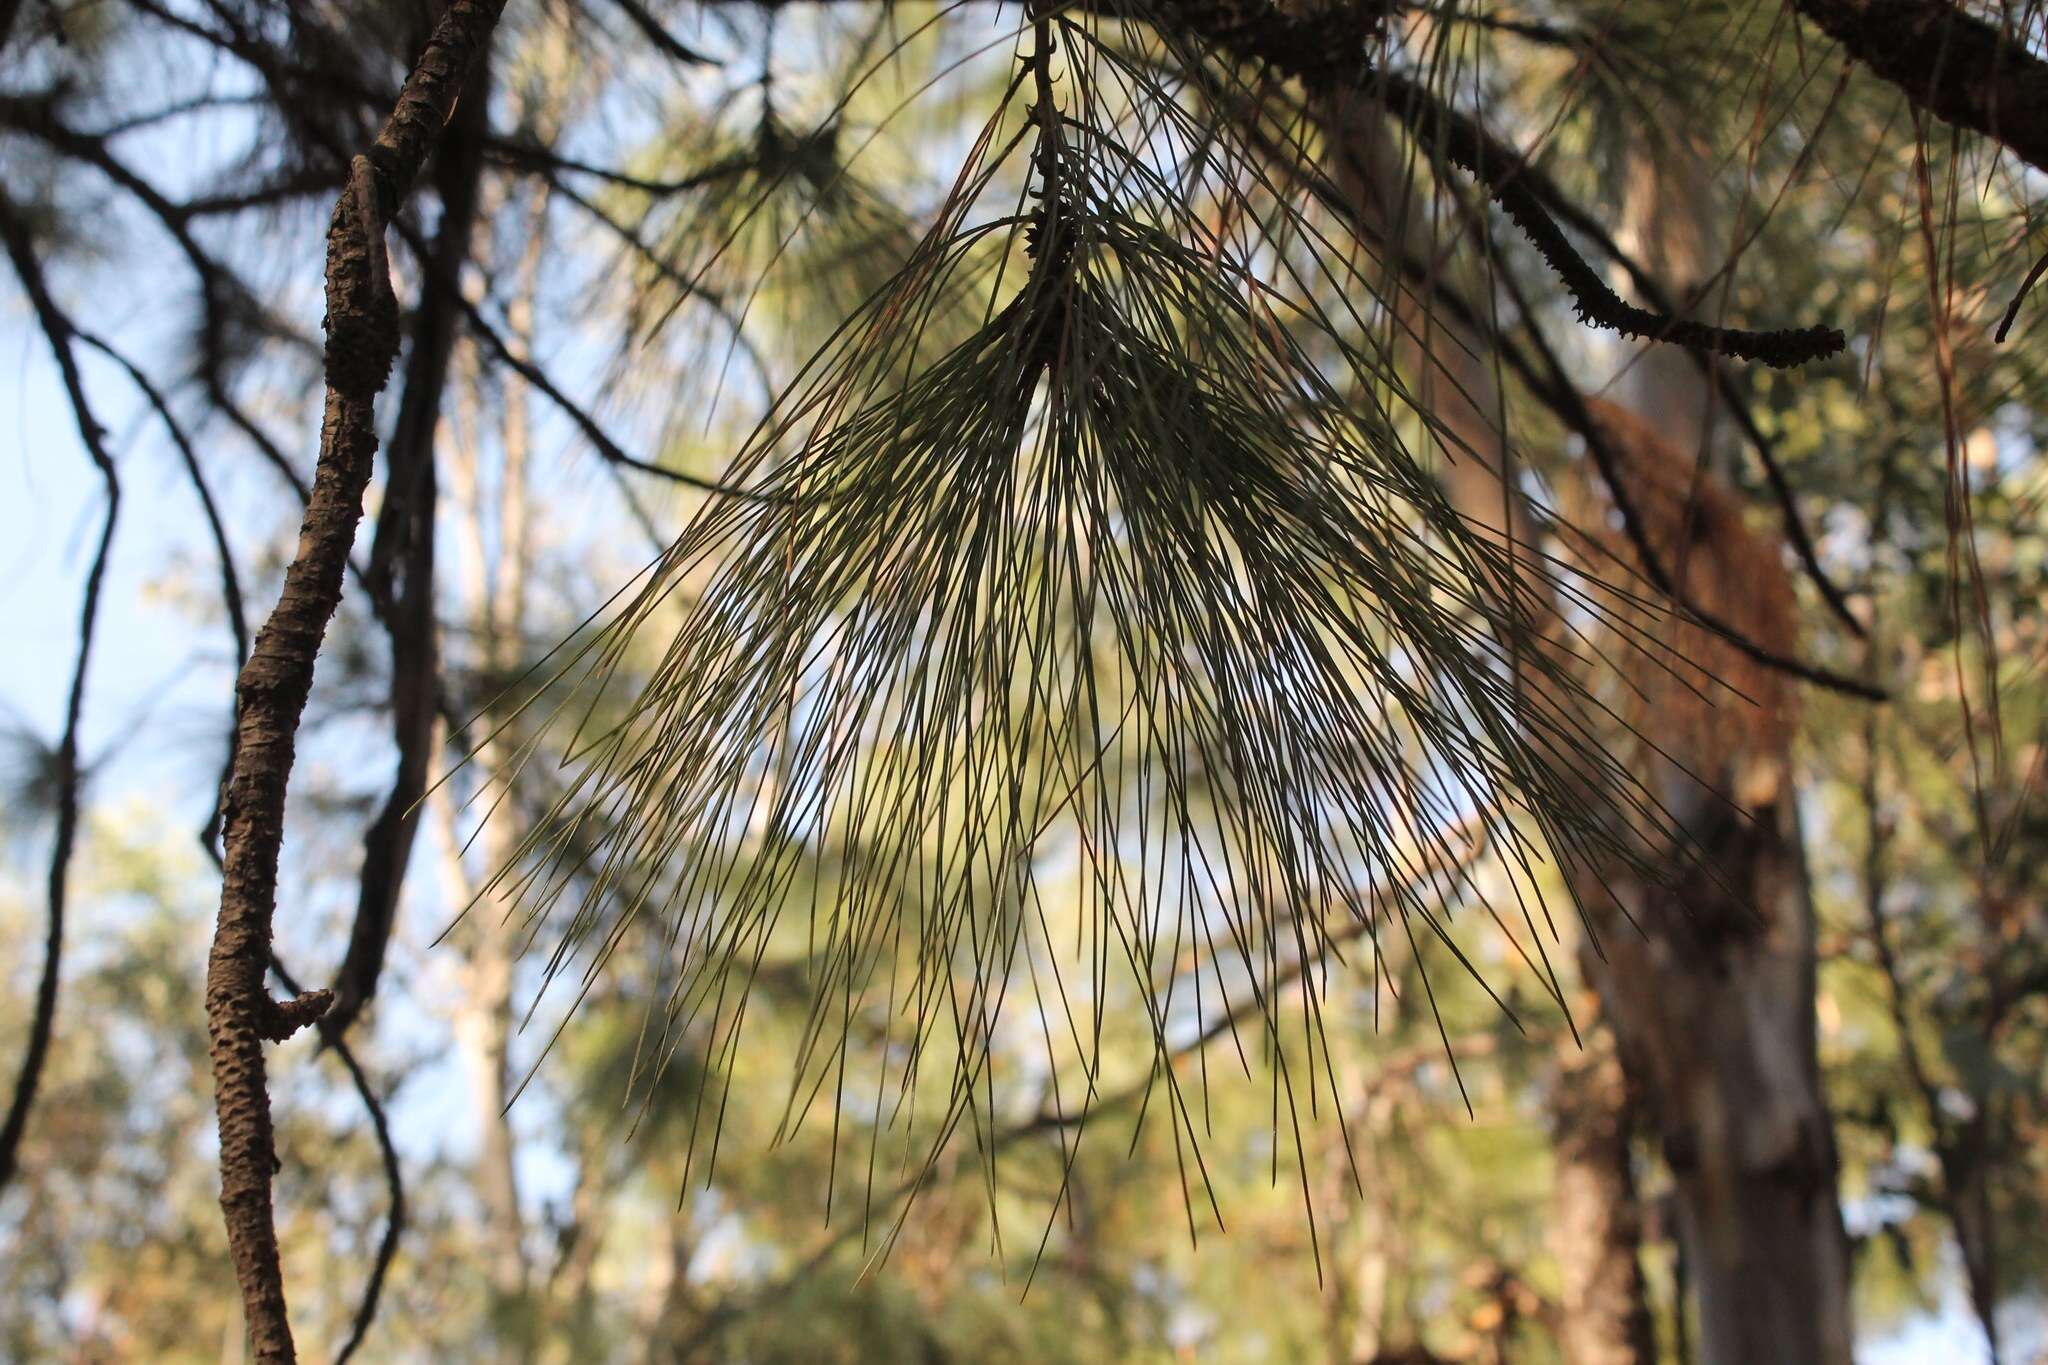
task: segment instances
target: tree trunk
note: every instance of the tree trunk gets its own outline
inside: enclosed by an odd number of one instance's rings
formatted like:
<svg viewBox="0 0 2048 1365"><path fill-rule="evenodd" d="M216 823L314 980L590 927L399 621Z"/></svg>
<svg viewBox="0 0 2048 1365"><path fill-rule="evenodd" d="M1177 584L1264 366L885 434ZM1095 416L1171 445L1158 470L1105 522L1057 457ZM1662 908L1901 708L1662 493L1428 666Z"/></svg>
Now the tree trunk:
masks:
<svg viewBox="0 0 2048 1365"><path fill-rule="evenodd" d="M1815 1056L1813 925L1797 824L1789 795L1752 811L1696 811L1689 829L1725 886L1680 891L1610 882L1619 903L1643 930L1637 934L1616 916L1601 959L1585 954L1585 967L1614 1022L1625 1063L1642 1092L1676 1185L1677 1232L1695 1295L1702 1362L1849 1362L1847 1259L1835 1189L1835 1156Z"/></svg>
<svg viewBox="0 0 2048 1365"><path fill-rule="evenodd" d="M1849 1362L1847 1247L1840 1220L1832 1129L1820 1083L1815 1034L1815 928L1790 768L1790 683L1740 667L1726 648L1703 647L1697 631L1672 636L1677 648L1757 701L1757 713L1729 696L1715 699L1721 715L1673 728L1648 715L1668 753L1658 794L1713 879L1674 866L1663 887L1612 874L1612 909L1598 953L1580 953L1621 1041L1621 1060L1642 1095L1676 1184L1677 1236L1696 1296L1701 1360L1709 1362ZM1676 347L1653 347L1617 384L1617 397L1655 427L1663 481L1686 496L1666 499L1664 523L1650 531L1667 563L1689 566L1687 587L1765 638L1789 638L1792 595L1782 549L1774 539L1745 537L1737 508L1726 517L1702 513L1718 496L1711 469L1734 435L1706 366ZM1652 276L1682 287L1708 274L1711 208L1689 148L1638 150L1624 232ZM1668 694L1665 713L1688 704Z"/></svg>
<svg viewBox="0 0 2048 1365"><path fill-rule="evenodd" d="M484 897L466 923L462 996L454 1024L472 1091L478 1138L476 1180L487 1232L491 1294L503 1306L526 1297L531 1275L516 1167L517 1143L507 1110L511 1095L510 1040L515 1022L512 995L521 934L492 895ZM525 384L508 380L499 414L499 462L493 500L486 494L482 472L482 404L471 404L465 435L451 450L452 481L467 533L464 560L469 635L482 643L482 668L488 693L519 672L531 551L527 478L531 434ZM506 788L511 765L503 743L487 741L479 748L476 767L486 788L476 804L493 813L479 836L481 864L490 876L506 865L521 839L516 809ZM512 333L524 350L531 342L531 316L548 240L545 197L535 201L508 308ZM443 798L444 868L457 906L470 906L477 886L465 866L451 802ZM495 551L482 531L487 519L496 523Z"/></svg>

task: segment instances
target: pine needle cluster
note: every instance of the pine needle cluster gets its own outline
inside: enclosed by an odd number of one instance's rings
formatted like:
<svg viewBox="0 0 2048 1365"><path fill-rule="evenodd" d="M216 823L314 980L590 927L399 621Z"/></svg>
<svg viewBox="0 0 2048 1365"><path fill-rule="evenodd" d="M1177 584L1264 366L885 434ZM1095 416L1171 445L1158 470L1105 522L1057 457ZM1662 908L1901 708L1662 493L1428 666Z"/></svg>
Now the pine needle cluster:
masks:
<svg viewBox="0 0 2048 1365"><path fill-rule="evenodd" d="M861 1104L877 1135L937 1086L936 1149L965 1125L992 1166L1007 1099L996 1075L1019 1030L1039 1040L1064 1123L1101 1092L1104 1029L1134 1009L1156 1053L1161 1112L1193 1149L1201 1123L1172 1061L1189 1039L1247 1026L1266 1036L1280 1109L1313 1092L1277 1044L1294 1011L1315 1065L1325 964L1362 942L1377 972L1385 945L1459 953L1445 916L1473 896L1482 851L1531 888L1544 847L1570 860L1608 838L1610 802L1642 807L1642 796L1578 719L1576 665L1502 586L1545 571L1538 558L1464 526L1372 397L1382 356L1324 313L1297 267L1309 220L1274 198L1246 153L1131 79L1139 69L1083 26L1045 19L938 216L895 275L838 329L738 455L730 476L748 495L713 499L573 658L560 724L576 733L564 793L501 879L553 949L547 972L594 981L637 925L659 929L668 993L651 1011L632 1084L645 1099L679 1053L710 1060L692 1145L715 1129L763 963L796 959L810 1012L793 1060L788 1123ZM1515 909L1533 964L1549 931L1533 898ZM978 299L981 323L958 326L962 301Z"/></svg>

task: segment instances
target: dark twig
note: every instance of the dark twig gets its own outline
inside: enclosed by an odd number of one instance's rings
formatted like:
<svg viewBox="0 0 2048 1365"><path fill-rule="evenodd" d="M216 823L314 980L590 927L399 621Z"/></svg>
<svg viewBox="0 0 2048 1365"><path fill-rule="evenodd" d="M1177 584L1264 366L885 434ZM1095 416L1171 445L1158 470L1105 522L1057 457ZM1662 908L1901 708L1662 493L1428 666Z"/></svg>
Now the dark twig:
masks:
<svg viewBox="0 0 2048 1365"><path fill-rule="evenodd" d="M1652 312L1624 302L1574 249L1545 203L1524 178L1524 160L1470 118L1447 107L1419 83L1398 74L1373 69L1367 56L1370 48L1355 31L1376 6L1305 17L1289 15L1255 0L1224 6L1201 0L1150 0L1161 24L1186 30L1241 59L1262 62L1301 81L1311 91L1324 96L1377 97L1425 149L1470 173L1528 238L1564 284L1582 321L1631 338L1659 341L1787 368L1838 353L1847 343L1839 329L1822 326L1766 331L1726 328ZM1353 31L1331 32L1332 13Z"/></svg>
<svg viewBox="0 0 2048 1365"><path fill-rule="evenodd" d="M164 395L140 368L107 342L94 335L79 332L78 339L108 357L128 374L166 429L180 456L203 512L214 545L221 578L223 608L232 639L232 656L237 672L245 662L249 648L243 594L224 524L191 442ZM199 835L201 845L216 861L222 802L217 795ZM234 730L231 723L217 792L224 793L233 758Z"/></svg>
<svg viewBox="0 0 2048 1365"><path fill-rule="evenodd" d="M1878 702L1889 701L1889 693L1869 682L1812 664L1770 648L1695 603L1663 564L1635 507L1621 463L1602 428L1556 354L1534 323L1534 314L1509 276L1503 279L1528 323L1527 342L1543 363L1548 379L1522 374L1532 393L1568 430L1579 436L1600 472L1644 576L1678 608L1684 620L1721 638L1756 663L1808 683L1859 700Z"/></svg>
<svg viewBox="0 0 2048 1365"><path fill-rule="evenodd" d="M368 1114L379 1150L390 1201L387 1220L348 1337L335 1355L335 1365L344 1365L362 1345L380 1302L381 1291L406 1224L402 1171L386 1114L365 1071L342 1034L327 1018L314 1022L324 1047L331 1051L349 1073L351 1081ZM269 969L286 991L296 996L304 992L273 952Z"/></svg>
<svg viewBox="0 0 2048 1365"><path fill-rule="evenodd" d="M607 434L591 414L567 396L539 366L519 354L473 302L465 298L460 301L470 329L496 357L556 406L579 430L602 458L613 464L699 490L748 501L763 502L787 502L786 495L765 493L693 475L632 455Z"/></svg>
<svg viewBox="0 0 2048 1365"><path fill-rule="evenodd" d="M1530 241L1565 286L1582 321L1629 338L1673 343L1693 350L1758 361L1777 368L1794 367L1841 352L1847 341L1839 329L1823 326L1763 331L1722 327L1638 307L1623 301L1575 250L1540 195L1529 187L1523 159L1470 119L1442 104L1420 85L1400 75L1376 73L1368 77L1369 87L1384 95L1388 111L1428 150L1471 174Z"/></svg>
<svg viewBox="0 0 2048 1365"><path fill-rule="evenodd" d="M0 124L44 141L53 150L97 168L110 182L126 191L156 219L184 255L199 283L203 321L198 371L210 402L255 445L259 453L287 480L302 503L311 492L275 440L246 413L228 391L225 375L222 335L224 330L223 302L234 285L230 275L193 236L187 214L112 151L104 136L79 132L59 120L50 99L0 96ZM289 93L276 86L281 103Z"/></svg>
<svg viewBox="0 0 2048 1365"><path fill-rule="evenodd" d="M191 440L169 405L167 397L141 369L123 353L97 335L80 331L75 334L78 341L101 353L126 372L166 430L178 452L206 520L220 568L224 612L232 640L233 656L238 667L249 651L244 598L219 507L204 476Z"/></svg>
<svg viewBox="0 0 2048 1365"><path fill-rule="evenodd" d="M53 1036L63 948L69 872L79 822L81 785L79 739L84 693L103 584L119 509L120 489L114 465L104 443L104 431L92 413L72 345L78 333L50 295L27 225L5 193L0 191L0 236L59 368L81 442L100 473L107 492L106 509L95 554L85 582L79 616L79 638L62 735L55 755L57 772L55 824L47 883L47 924L44 957L25 1053L4 1123L0 1123L0 1188L4 1188L16 1171L18 1151Z"/></svg>
<svg viewBox="0 0 2048 1365"><path fill-rule="evenodd" d="M1774 445L1757 424L1736 377L1699 350L1687 350L1692 360L1719 390L1723 406L1737 424L1757 458L1779 510L1782 529L1801 566L1836 619L1857 638L1866 638L1865 628L1849 607L1846 594L1821 564L1817 548L1799 510L1791 484L1776 456ZM1672 316L1682 311L1654 275L1615 240L1603 223L1572 201L1535 165L1524 161L1517 175L1559 223L1586 238L1605 256L1623 269L1637 293L1654 310Z"/></svg>
<svg viewBox="0 0 2048 1365"><path fill-rule="evenodd" d="M670 34L666 27L637 0L612 0L613 5L622 12L631 24L665 56L684 65L713 65L712 60L687 46Z"/></svg>
<svg viewBox="0 0 2048 1365"><path fill-rule="evenodd" d="M571 158L532 143L493 135L484 140L494 159L512 167L541 172L571 172L588 176L659 198L697 190L730 179L755 167L759 158L752 153L726 157L701 170L675 179L654 180Z"/></svg>
<svg viewBox="0 0 2048 1365"><path fill-rule="evenodd" d="M1686 619L1721 637L1756 662L1818 686L1866 700L1884 701L1888 694L1869 684L1778 653L1697 607L1679 591L1647 537L1626 488L1622 485L1619 464L1584 400L1563 369L1562 363L1530 323L1529 343L1544 363L1540 371L1527 355L1435 277L1431 267L1402 253L1393 262L1407 280L1430 287L1435 304L1446 308L1462 325L1489 337L1526 387L1567 429L1581 436L1612 493L1626 533L1649 581L1682 609ZM1351 206L1327 179L1295 155L1284 156L1291 174L1301 177L1324 205L1353 225L1354 230L1364 230ZM1255 141L1271 155L1281 154L1272 139L1260 136Z"/></svg>
<svg viewBox="0 0 2048 1365"><path fill-rule="evenodd" d="M1994 334L1994 343L2003 343L2015 322L2023 302L2044 272L2048 272L2048 254L2044 254L2031 268L2012 298Z"/></svg>

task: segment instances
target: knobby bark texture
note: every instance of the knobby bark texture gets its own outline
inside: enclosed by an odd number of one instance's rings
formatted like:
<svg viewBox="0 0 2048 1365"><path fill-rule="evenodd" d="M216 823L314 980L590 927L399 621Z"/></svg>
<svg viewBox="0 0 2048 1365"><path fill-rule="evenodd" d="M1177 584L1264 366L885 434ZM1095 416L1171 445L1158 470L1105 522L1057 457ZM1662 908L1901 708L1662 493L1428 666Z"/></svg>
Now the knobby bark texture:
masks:
<svg viewBox="0 0 2048 1365"><path fill-rule="evenodd" d="M374 405L398 350L398 320L384 252L384 233L436 143L502 12L504 0L454 0L443 13L371 149L355 158L327 232L326 395L319 454L297 548L278 603L262 628L237 681L236 747L223 810L223 888L208 968L206 998L221 1150L222 1206L254 1360L268 1365L294 1360L272 1209L272 1179L277 1168L262 1045L283 1040L321 1015L332 1001L329 991L311 991L280 1004L266 992L286 794L298 726L312 684L318 650L335 611L376 448Z"/></svg>

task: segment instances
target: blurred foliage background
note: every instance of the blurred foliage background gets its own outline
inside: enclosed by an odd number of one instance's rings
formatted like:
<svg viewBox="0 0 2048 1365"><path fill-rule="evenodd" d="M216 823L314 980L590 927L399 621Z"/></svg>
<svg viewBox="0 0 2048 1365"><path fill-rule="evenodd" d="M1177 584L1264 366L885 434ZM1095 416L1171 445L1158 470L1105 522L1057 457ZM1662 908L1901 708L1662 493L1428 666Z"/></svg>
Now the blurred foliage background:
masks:
<svg viewBox="0 0 2048 1365"><path fill-rule="evenodd" d="M499 871L571 794L544 662L718 495L705 492L811 356L911 258L1017 71L1020 20L997 5L512 3L470 121L393 239L411 346L391 405L424 404L428 476L399 491L381 468L344 609L323 656L290 800L279 955L307 983L344 972L368 902L395 899L381 976L342 1057L308 1034L275 1055L284 1269L302 1350L321 1357L363 1330L358 1359L454 1361L1563 1361L1570 1221L1556 1174L1577 1112L1562 1102L1604 1027L1560 875L1481 862L1441 912L1472 973L1402 937L1358 938L1280 983L1271 1026L1155 1037L1132 995L1112 997L1091 1079L1048 1064L1039 1015L1011 1014L988 1041L994 1079L969 1117L879 1093L872 1068L791 1100L821 964L795 915L763 941L742 1046L687 1031L657 1085L644 1083L647 1013L678 987L661 922L628 922L576 1007L583 960L557 982ZM1804 688L1783 781L1800 824L1812 918L1810 1001L1860 1348L1873 1360L2048 1359L2048 576L2042 303L2023 302L2009 340L1991 336L2038 253L2039 174L1929 118L1770 0L1536 0L1392 7L1398 53L1643 256L1660 254L1645 184L1697 225L1689 272L1720 317L1839 325L1846 350L1792 371L1718 362L1866 637L1856 638L1774 538L1759 572L1793 585L1800 655L1890 691L1883 705ZM8 214L64 311L126 495L73 756L61 739L96 489L26 287L4 293L10 459L7 752L0 892L0 1056L32 1034L54 832L67 799L80 809L50 1060L0 1203L0 1357L18 1361L238 1359L241 1327L217 1207L201 980L215 887L210 818L239 640L276 593L319 418L318 252L339 162L381 117L425 22L414 6L370 0L27 0L0 10L0 167ZM1495 319L1490 345L1549 355L1586 395L1626 401L1640 348L1579 324L1555 275L1522 239L1440 176L1432 213L1468 216L1443 272ZM1654 1356L1696 1359L1671 1154L1635 1096L1615 1102ZM1492 420L1563 555L1616 528L1587 485L1585 442L1505 371ZM1356 305L1384 363L1344 377L1423 458L1453 450L1427 395L1408 394L1393 290ZM1744 523L1775 537L1779 500L1720 400L1698 444ZM980 324L1007 241L989 241L927 325L937 347ZM1556 987L1487 911L1528 891L1557 909ZM1054 850L1047 940L1083 932L1081 873ZM659 684L660 641L636 637L617 663L624 697ZM458 193L476 202L452 272L431 248ZM2041 55L2037 10L1971 4ZM888 1071L901 1044L879 1015L846 1024ZM435 328L448 349L426 392L402 386ZM1191 1117L1164 1118L1163 1053ZM395 843L371 832L391 807L418 827ZM1681 723L1653 709L1630 719L1652 741ZM428 626L406 627L406 594L426 594Z"/></svg>

